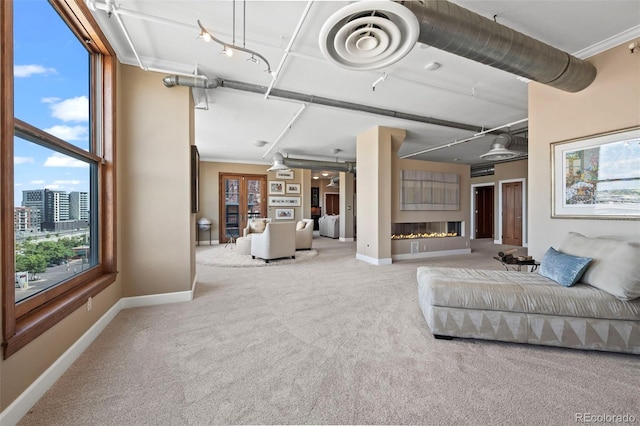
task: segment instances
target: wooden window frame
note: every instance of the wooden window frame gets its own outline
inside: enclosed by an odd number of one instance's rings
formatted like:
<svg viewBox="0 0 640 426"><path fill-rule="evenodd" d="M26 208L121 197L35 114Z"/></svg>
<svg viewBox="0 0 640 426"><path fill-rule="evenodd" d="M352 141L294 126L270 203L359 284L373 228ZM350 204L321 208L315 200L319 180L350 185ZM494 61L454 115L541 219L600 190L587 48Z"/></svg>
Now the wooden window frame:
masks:
<svg viewBox="0 0 640 426"><path fill-rule="evenodd" d="M47 134L36 128L15 118L13 104L13 1L6 0L0 2L0 189L1 196L0 231L0 253L2 288L2 301L3 355L5 359L20 349L86 303L87 299L96 295L115 281L117 273L116 256L116 202L115 135L116 55L85 4L82 0L60 0L49 2L89 51L91 59L91 119L90 123L92 154ZM49 141L55 146L71 152L78 153L96 163L98 168L98 264L85 272L19 303L15 304L15 265L13 211L14 207L14 175L13 171L14 137L15 133Z"/></svg>

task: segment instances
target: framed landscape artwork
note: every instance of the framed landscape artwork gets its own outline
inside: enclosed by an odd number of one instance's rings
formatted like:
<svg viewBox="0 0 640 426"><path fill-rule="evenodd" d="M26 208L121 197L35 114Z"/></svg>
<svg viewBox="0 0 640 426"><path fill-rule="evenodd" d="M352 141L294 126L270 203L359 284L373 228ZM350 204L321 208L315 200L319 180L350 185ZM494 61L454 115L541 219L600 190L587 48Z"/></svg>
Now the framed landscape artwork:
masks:
<svg viewBox="0 0 640 426"><path fill-rule="evenodd" d="M269 181L268 184L269 190L269 194L274 194L276 195L285 194L285 186L284 182L280 181Z"/></svg>
<svg viewBox="0 0 640 426"><path fill-rule="evenodd" d="M288 183L286 185L286 192L289 194L300 194L301 192L301 186L300 184Z"/></svg>
<svg viewBox="0 0 640 426"><path fill-rule="evenodd" d="M284 209L276 209L275 212L276 212L275 217L276 220L289 220L294 219L294 209L292 208L288 208Z"/></svg>
<svg viewBox="0 0 640 426"><path fill-rule="evenodd" d="M552 168L552 217L559 218L640 219L640 128L618 132L596 135L591 137L555 143L551 144Z"/></svg>

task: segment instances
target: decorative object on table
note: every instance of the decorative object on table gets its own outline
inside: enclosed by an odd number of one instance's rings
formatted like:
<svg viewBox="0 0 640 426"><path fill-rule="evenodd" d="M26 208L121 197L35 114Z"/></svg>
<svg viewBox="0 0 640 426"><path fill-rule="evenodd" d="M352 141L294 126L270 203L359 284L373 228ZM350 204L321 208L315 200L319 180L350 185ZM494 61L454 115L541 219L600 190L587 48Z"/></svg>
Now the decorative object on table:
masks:
<svg viewBox="0 0 640 426"><path fill-rule="evenodd" d="M209 231L209 245L213 244L212 243L212 233L211 235L212 227L212 221L206 217L201 217L196 223L197 227L196 234L197 234L196 241L198 246L200 241L199 236L199 232L202 231Z"/></svg>
<svg viewBox="0 0 640 426"><path fill-rule="evenodd" d="M640 128L626 131L596 135L591 137L559 142L551 144L552 164L552 218L581 218L640 219L640 193L637 188L640 183Z"/></svg>
<svg viewBox="0 0 640 426"><path fill-rule="evenodd" d="M514 257L515 254L517 254L517 249L513 248L515 249L509 249L502 251L498 251L498 256L502 261L506 261Z"/></svg>

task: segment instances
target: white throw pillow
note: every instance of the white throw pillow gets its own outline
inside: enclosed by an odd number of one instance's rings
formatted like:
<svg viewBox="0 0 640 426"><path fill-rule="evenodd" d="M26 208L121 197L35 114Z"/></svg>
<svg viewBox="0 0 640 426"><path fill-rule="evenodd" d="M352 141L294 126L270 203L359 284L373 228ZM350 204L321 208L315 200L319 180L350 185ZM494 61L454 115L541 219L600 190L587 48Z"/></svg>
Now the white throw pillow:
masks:
<svg viewBox="0 0 640 426"><path fill-rule="evenodd" d="M296 231L299 231L304 229L306 225L307 224L303 221L298 221L296 227Z"/></svg>
<svg viewBox="0 0 640 426"><path fill-rule="evenodd" d="M579 281L608 292L621 300L630 300L640 297L640 242L617 239L613 237L587 237L578 233L570 232L558 249L562 252L576 256L591 257L593 260Z"/></svg>

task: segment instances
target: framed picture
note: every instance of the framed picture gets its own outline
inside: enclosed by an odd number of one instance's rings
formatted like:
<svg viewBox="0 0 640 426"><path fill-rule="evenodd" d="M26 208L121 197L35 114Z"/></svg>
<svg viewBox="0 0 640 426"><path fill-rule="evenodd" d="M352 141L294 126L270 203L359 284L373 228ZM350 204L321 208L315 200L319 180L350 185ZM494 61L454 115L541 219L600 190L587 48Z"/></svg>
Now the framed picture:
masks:
<svg viewBox="0 0 640 426"><path fill-rule="evenodd" d="M285 194L285 186L284 182L280 181L270 181L268 182L269 194Z"/></svg>
<svg viewBox="0 0 640 426"><path fill-rule="evenodd" d="M300 184L288 183L286 185L286 192L292 194L300 194L301 192L301 186Z"/></svg>
<svg viewBox="0 0 640 426"><path fill-rule="evenodd" d="M640 127L635 129L597 135L591 137L559 142L551 144L552 168L552 218L569 218L640 219Z"/></svg>
<svg viewBox="0 0 640 426"><path fill-rule="evenodd" d="M284 180L294 179L294 172L291 170L287 171L276 171L276 178L279 179L286 179Z"/></svg>
<svg viewBox="0 0 640 426"><path fill-rule="evenodd" d="M191 213L199 213L199 166L200 158L198 150L196 146L192 144L191 149Z"/></svg>
<svg viewBox="0 0 640 426"><path fill-rule="evenodd" d="M314 207L318 207L319 205L319 188L317 187L312 187L311 190L311 206Z"/></svg>
<svg viewBox="0 0 640 426"><path fill-rule="evenodd" d="M278 207L282 206L283 207L296 207L300 206L300 201L301 203L300 197L271 197L271 195L268 199L268 205Z"/></svg>
<svg viewBox="0 0 640 426"><path fill-rule="evenodd" d="M275 212L275 219L278 220L290 220L294 219L294 209L292 208L284 208L282 209L276 209Z"/></svg>

